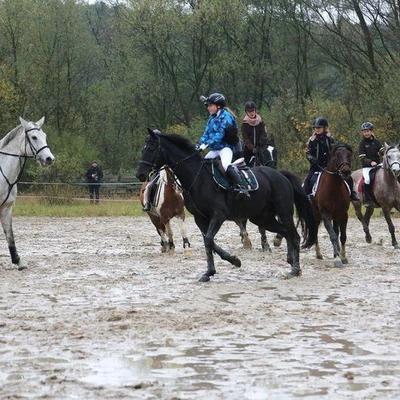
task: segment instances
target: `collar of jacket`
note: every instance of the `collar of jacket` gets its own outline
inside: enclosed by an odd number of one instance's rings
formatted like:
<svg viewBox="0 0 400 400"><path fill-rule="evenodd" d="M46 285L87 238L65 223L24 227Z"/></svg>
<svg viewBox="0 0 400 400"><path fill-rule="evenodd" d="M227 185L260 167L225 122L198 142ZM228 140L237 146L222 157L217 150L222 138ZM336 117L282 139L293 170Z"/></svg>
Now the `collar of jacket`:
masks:
<svg viewBox="0 0 400 400"><path fill-rule="evenodd" d="M323 136L330 137L332 136L330 132L325 133L317 136L319 136L320 137L325 137ZM310 138L310 141L314 141L317 137L316 133L315 135L314 133Z"/></svg>

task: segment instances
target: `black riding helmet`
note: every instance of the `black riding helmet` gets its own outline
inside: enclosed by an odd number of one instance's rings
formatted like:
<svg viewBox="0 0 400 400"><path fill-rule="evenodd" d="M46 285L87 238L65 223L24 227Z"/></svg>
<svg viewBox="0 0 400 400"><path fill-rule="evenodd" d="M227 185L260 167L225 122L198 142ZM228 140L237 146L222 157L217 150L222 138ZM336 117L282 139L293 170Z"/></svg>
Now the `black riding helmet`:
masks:
<svg viewBox="0 0 400 400"><path fill-rule="evenodd" d="M249 101L245 103L244 107L245 111L249 111L258 109L257 108L256 105L253 101Z"/></svg>
<svg viewBox="0 0 400 400"><path fill-rule="evenodd" d="M317 117L314 121L312 125L313 129L314 128L318 126L321 126L325 128L329 127L328 126L328 120L322 117Z"/></svg>
<svg viewBox="0 0 400 400"><path fill-rule="evenodd" d="M223 94L217 93L212 93L214 94L210 94L204 101L205 106L206 105L211 104L220 105L218 106L225 107L226 105L226 100Z"/></svg>
<svg viewBox="0 0 400 400"><path fill-rule="evenodd" d="M371 122L367 121L363 123L362 122L361 129L362 130L373 130L374 128L374 126Z"/></svg>

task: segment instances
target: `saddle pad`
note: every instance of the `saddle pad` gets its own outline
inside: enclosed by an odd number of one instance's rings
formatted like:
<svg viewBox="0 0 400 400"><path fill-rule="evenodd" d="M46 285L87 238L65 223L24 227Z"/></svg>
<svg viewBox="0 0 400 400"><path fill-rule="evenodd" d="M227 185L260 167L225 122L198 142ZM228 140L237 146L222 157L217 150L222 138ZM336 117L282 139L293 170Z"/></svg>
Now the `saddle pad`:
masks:
<svg viewBox="0 0 400 400"><path fill-rule="evenodd" d="M227 180L227 179L220 170L217 160L206 160L211 163L211 168L214 181L220 187L226 190L232 190L234 187L231 182ZM247 167L242 168L238 168L241 178L243 185L247 186L249 191L253 191L258 190L259 184L253 172Z"/></svg>

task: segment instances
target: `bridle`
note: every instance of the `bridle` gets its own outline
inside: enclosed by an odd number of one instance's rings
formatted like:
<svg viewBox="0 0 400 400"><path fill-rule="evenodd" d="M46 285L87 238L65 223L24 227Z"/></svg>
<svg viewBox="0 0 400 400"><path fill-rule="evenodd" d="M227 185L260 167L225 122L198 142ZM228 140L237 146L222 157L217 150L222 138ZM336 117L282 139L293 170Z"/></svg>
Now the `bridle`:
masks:
<svg viewBox="0 0 400 400"><path fill-rule="evenodd" d="M0 154L13 157L18 157L20 160L20 170L15 181L11 183L5 174L0 164L0 173L4 178L8 185L8 190L7 195L3 201L0 205L0 209L8 199L13 188L19 181L22 175L27 159L37 159L37 156L40 152L49 147L48 145L43 146L38 149L35 148L30 139L28 133L32 131L36 130L40 131L42 129L34 127L24 131L25 137L25 155L16 154L0 151ZM26 154L26 150L28 145L32 154L31 156ZM21 164L21 158L24 159Z"/></svg>
<svg viewBox="0 0 400 400"><path fill-rule="evenodd" d="M343 177L343 176L342 172L346 165L347 166L351 169L351 163L346 161L345 161L338 163L337 162L337 158L335 155L333 159L335 163L335 171L330 171L325 168L324 171L331 175L338 175L339 177ZM341 148L346 148L345 144L340 146L336 147L335 151Z"/></svg>
<svg viewBox="0 0 400 400"><path fill-rule="evenodd" d="M391 150L397 148L397 146L393 145L387 149L385 154L386 156L386 161L388 166L387 170L388 170L394 174L392 175L395 175L393 170L393 166L397 164L400 168L400 162L396 160L391 163L388 162L388 157L387 157L389 150Z"/></svg>

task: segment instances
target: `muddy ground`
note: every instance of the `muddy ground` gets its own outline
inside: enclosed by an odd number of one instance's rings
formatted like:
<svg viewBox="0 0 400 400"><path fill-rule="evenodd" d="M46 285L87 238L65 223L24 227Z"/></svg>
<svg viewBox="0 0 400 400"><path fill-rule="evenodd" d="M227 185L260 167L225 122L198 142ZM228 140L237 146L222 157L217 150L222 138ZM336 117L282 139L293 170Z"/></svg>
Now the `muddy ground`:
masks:
<svg viewBox="0 0 400 400"><path fill-rule="evenodd" d="M285 259L286 246L274 248L272 254L242 249L237 228L233 223L226 223L216 238L218 243L241 258L243 267L237 270L218 258L216 264L218 274L208 283L198 283L197 278L207 269L201 237L191 218L186 220L193 253L191 257L184 257L177 222L173 224L176 240L176 254L161 254L156 233L147 218L21 218L14 218L14 229L19 252L29 265L29 270L19 272L10 264L6 243L2 238L0 308L0 399L7 399L243 399L398 399L400 395L400 308L399 251L392 248L386 224L382 218L372 220L373 244L366 244L358 221L351 219L349 225L348 254L350 263L344 269L332 268L332 251L325 231L320 233L321 247L326 260L315 260L313 250L301 251L303 276L285 281L281 276L288 268ZM253 224L249 226L250 235L255 247L259 247L259 237ZM399 237L400 219L396 218L395 223Z"/></svg>

